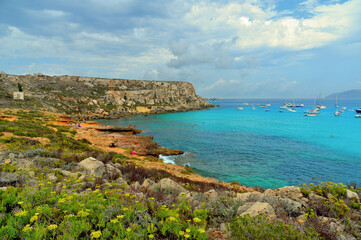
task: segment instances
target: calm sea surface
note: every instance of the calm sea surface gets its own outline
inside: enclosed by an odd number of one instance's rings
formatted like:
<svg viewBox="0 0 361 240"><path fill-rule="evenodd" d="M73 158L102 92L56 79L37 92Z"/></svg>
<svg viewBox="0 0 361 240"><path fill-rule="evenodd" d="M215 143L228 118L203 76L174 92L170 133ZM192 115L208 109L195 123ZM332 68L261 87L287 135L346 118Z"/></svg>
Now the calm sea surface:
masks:
<svg viewBox="0 0 361 240"><path fill-rule="evenodd" d="M98 123L113 125L134 125L138 128L144 130L143 135L154 135L154 141L165 147L183 150L187 153L179 156L166 157L165 160L179 165L190 164L196 173L205 176L212 176L220 180L228 182L235 181L248 186L277 187L313 182L331 181L347 183L354 182L361 183L361 118L355 118L355 109L361 107L361 101L339 101L339 106L348 108L338 117L334 117L335 107L335 100L323 100L322 104L327 107L316 117L305 117L303 111L313 107L314 100L296 100L295 104L300 103L306 104L304 108L297 108L295 114L284 109L280 114L279 108L285 100L220 100L210 102L221 106L210 110L131 117L112 120L99 120ZM258 104L271 104L270 111L266 113L265 108L260 108ZM241 112L236 109L240 106L244 108Z"/></svg>

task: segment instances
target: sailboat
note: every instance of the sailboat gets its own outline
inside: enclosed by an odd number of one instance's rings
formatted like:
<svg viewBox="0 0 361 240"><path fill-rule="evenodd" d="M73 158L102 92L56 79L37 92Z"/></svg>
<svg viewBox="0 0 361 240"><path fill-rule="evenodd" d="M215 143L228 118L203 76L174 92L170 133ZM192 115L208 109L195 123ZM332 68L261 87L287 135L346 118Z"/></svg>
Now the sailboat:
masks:
<svg viewBox="0 0 361 240"><path fill-rule="evenodd" d="M314 107L312 110L308 110L304 111L304 115L309 117L313 117L317 115L316 114L320 113L320 108L318 106L318 99L316 96L315 100Z"/></svg>
<svg viewBox="0 0 361 240"><path fill-rule="evenodd" d="M317 108L322 109L326 109L326 106L325 106L320 103L318 105L317 103ZM319 99L321 103L321 91L320 94Z"/></svg>
<svg viewBox="0 0 361 240"><path fill-rule="evenodd" d="M290 112L296 112L295 108L294 110L295 104L294 98L293 100L292 109L288 108L286 109Z"/></svg>
<svg viewBox="0 0 361 240"><path fill-rule="evenodd" d="M336 105L335 103L336 110L334 114L334 116L340 116L341 115L341 111L338 110L338 102L337 104L338 95L336 95Z"/></svg>

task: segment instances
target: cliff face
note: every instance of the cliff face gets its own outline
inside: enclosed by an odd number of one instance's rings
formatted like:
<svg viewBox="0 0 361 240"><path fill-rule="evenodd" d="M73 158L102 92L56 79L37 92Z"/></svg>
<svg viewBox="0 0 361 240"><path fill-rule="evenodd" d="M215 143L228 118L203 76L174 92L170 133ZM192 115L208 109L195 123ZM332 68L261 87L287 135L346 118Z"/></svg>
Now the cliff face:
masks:
<svg viewBox="0 0 361 240"><path fill-rule="evenodd" d="M0 107L44 108L49 111L60 112L82 115L91 118L117 117L134 114L173 112L203 109L214 106L204 100L200 96L196 95L195 90L192 84L186 82L166 81L150 81L86 77L70 76L48 76L40 74L26 75L12 75L0 73ZM25 101L17 100L12 100L12 93L18 91L18 84L21 84L25 97Z"/></svg>

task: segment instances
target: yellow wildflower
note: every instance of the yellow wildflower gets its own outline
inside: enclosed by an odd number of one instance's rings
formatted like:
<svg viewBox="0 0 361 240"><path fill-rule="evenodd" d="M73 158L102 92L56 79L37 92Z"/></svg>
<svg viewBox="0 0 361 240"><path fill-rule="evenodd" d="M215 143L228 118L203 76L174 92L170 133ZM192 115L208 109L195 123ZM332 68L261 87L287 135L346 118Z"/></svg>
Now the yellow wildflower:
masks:
<svg viewBox="0 0 361 240"><path fill-rule="evenodd" d="M55 224L51 224L53 225L50 225L46 228L49 230L55 230L58 226Z"/></svg>
<svg viewBox="0 0 361 240"><path fill-rule="evenodd" d="M53 184L49 181L46 183L49 185Z"/></svg>
<svg viewBox="0 0 361 240"><path fill-rule="evenodd" d="M169 217L169 220L172 221L176 221L176 218L174 217Z"/></svg>
<svg viewBox="0 0 361 240"><path fill-rule="evenodd" d="M119 215L117 216L118 220L119 218L122 219L124 218L124 215Z"/></svg>
<svg viewBox="0 0 361 240"><path fill-rule="evenodd" d="M125 197L129 197L131 195L129 193L125 193L124 195Z"/></svg>
<svg viewBox="0 0 361 240"><path fill-rule="evenodd" d="M193 221L197 223L202 221L200 220L202 219L200 219L196 217L192 219L194 220Z"/></svg>
<svg viewBox="0 0 361 240"><path fill-rule="evenodd" d="M184 231L179 231L179 235L182 236L184 235Z"/></svg>
<svg viewBox="0 0 361 240"><path fill-rule="evenodd" d="M34 215L34 216L30 218L30 221L31 223L38 220L38 216Z"/></svg>
<svg viewBox="0 0 361 240"><path fill-rule="evenodd" d="M304 221L301 219L298 220L299 223L303 223Z"/></svg>
<svg viewBox="0 0 361 240"><path fill-rule="evenodd" d="M63 188L61 189L66 189L68 187L65 185L61 187Z"/></svg>
<svg viewBox="0 0 361 240"><path fill-rule="evenodd" d="M97 193L101 190L97 189L93 191L93 193Z"/></svg>
<svg viewBox="0 0 361 240"><path fill-rule="evenodd" d="M98 231L92 232L91 234L91 238L100 238L100 237L102 234L100 230Z"/></svg>
<svg viewBox="0 0 361 240"><path fill-rule="evenodd" d="M54 191L51 192L52 196L53 195L57 193Z"/></svg>
<svg viewBox="0 0 361 240"><path fill-rule="evenodd" d="M80 210L82 211L79 211L77 215L81 217L86 217L90 214L86 211Z"/></svg>
<svg viewBox="0 0 361 240"><path fill-rule="evenodd" d="M15 212L15 216L20 217L24 216L28 213L24 210L22 211L20 211L16 213Z"/></svg>
<svg viewBox="0 0 361 240"><path fill-rule="evenodd" d="M149 239L153 239L154 237L154 235L153 234L149 234L148 237Z"/></svg>
<svg viewBox="0 0 361 240"><path fill-rule="evenodd" d="M25 202L22 201L19 201L18 204L21 205Z"/></svg>
<svg viewBox="0 0 361 240"><path fill-rule="evenodd" d="M187 228L186 231L188 234L191 230Z"/></svg>
<svg viewBox="0 0 361 240"><path fill-rule="evenodd" d="M201 233L205 233L205 230L203 229L198 229L198 232Z"/></svg>
<svg viewBox="0 0 361 240"><path fill-rule="evenodd" d="M27 232L31 231L32 230L32 226L31 228L30 224L27 224L23 229L22 231L26 233Z"/></svg>
<svg viewBox="0 0 361 240"><path fill-rule="evenodd" d="M42 186L46 186L42 183L40 183L39 186L41 187Z"/></svg>
<svg viewBox="0 0 361 240"><path fill-rule="evenodd" d="M131 228L127 228L126 230L127 232L131 232Z"/></svg>
<svg viewBox="0 0 361 240"><path fill-rule="evenodd" d="M118 219L113 219L112 218L111 223L118 223L119 222Z"/></svg>
<svg viewBox="0 0 361 240"><path fill-rule="evenodd" d="M59 198L58 203L64 203L65 201L65 199L60 199Z"/></svg>
<svg viewBox="0 0 361 240"><path fill-rule="evenodd" d="M64 218L70 218L75 216L72 214L68 214L70 215L65 215Z"/></svg>
<svg viewBox="0 0 361 240"><path fill-rule="evenodd" d="M189 234L185 234L184 236L185 238L189 238L191 236Z"/></svg>

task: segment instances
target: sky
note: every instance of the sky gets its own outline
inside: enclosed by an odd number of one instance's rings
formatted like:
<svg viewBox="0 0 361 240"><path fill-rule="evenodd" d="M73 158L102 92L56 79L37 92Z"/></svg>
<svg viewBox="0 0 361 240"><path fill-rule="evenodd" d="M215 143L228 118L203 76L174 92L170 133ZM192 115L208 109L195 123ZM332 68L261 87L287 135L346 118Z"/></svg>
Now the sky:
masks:
<svg viewBox="0 0 361 240"><path fill-rule="evenodd" d="M25 74L42 73L48 75L68 75L145 80L184 81L191 82L201 97L234 98L314 98L321 93L325 96L332 93L361 88L361 0L186 0L42 0L0 0L0 70L10 74Z"/></svg>

